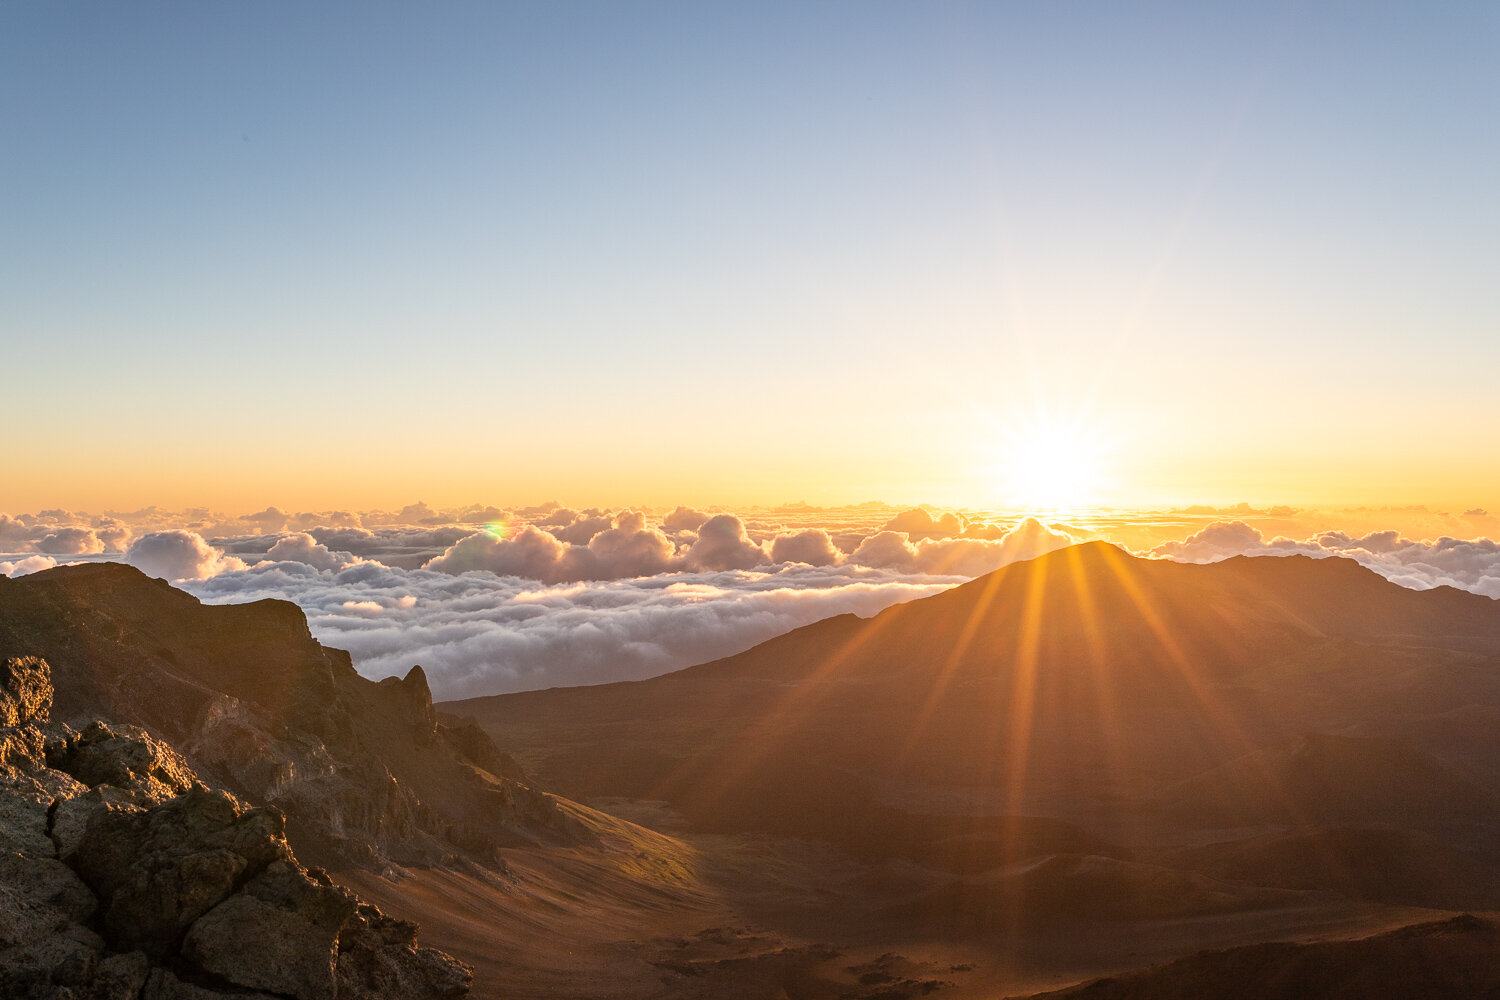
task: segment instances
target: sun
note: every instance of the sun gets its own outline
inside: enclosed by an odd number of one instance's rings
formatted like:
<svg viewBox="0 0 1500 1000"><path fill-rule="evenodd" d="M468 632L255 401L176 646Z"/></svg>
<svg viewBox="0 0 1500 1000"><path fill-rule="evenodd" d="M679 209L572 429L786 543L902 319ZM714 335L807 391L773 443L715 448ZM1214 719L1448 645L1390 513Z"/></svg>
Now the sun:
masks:
<svg viewBox="0 0 1500 1000"><path fill-rule="evenodd" d="M1002 431L992 472L996 494L1007 506L1030 512L1061 513L1096 506L1104 500L1109 478L1110 450L1105 432L1080 419L1058 419L1039 415L1010 425Z"/></svg>

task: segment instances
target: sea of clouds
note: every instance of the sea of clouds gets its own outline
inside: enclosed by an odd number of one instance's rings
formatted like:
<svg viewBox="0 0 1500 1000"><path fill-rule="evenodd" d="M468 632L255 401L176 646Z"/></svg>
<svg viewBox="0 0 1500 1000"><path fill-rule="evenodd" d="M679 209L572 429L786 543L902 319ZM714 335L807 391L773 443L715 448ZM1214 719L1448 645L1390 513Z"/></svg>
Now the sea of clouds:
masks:
<svg viewBox="0 0 1500 1000"><path fill-rule="evenodd" d="M893 604L932 594L1010 563L1096 536L1123 541L1141 555L1202 563L1239 555L1349 557L1405 587L1449 586L1500 599L1500 544L1487 537L1411 539L1392 529L1362 533L1321 529L1297 538L1263 529L1300 525L1290 508L1116 513L1062 523L876 504L823 509L800 505L735 513L678 507L670 511L572 509L551 503L515 511L480 506L441 511L416 503L399 511L286 513L276 508L238 517L150 509L94 515L59 510L0 517L0 572L19 576L70 561L116 559L173 582L209 603L279 598L299 604L320 641L350 651L360 672L377 679L422 664L439 699L642 678L733 653L797 627L837 614L872 615ZM1444 520L1461 529L1500 527L1485 510Z"/></svg>

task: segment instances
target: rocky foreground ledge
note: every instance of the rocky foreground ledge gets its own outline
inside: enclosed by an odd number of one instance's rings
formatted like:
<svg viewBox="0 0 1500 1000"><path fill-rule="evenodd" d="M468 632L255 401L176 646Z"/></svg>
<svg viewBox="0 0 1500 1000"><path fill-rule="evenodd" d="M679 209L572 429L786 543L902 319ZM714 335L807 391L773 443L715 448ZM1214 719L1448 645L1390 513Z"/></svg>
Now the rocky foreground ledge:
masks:
<svg viewBox="0 0 1500 1000"><path fill-rule="evenodd" d="M468 995L470 969L438 950L416 947L417 925L386 917L316 869L301 868L286 841L284 814L276 808L248 808L229 792L208 787L176 751L139 728L95 721L79 730L50 719L53 693L49 666L41 658L23 657L0 662L0 996L21 1000L208 1000L220 997L311 1000L458 998Z"/></svg>

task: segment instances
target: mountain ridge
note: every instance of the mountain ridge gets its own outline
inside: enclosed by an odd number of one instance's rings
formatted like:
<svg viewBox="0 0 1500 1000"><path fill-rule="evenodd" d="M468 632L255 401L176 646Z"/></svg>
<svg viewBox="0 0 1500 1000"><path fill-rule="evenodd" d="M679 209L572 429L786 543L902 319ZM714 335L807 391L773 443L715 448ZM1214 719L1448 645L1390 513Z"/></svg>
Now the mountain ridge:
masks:
<svg viewBox="0 0 1500 1000"><path fill-rule="evenodd" d="M418 665L402 677L370 682L355 671L348 653L320 645L311 635L304 613L289 601L263 600L241 605L209 605L123 564L99 563L60 567L0 583L0 651L48 659L54 679L54 714L62 720L102 717L145 727L171 741L217 783L253 801L276 804L287 813L290 835L303 855L330 863L336 859L377 868L462 861L498 865L497 848L509 843L577 843L590 837L477 730L438 725L425 675Z"/></svg>

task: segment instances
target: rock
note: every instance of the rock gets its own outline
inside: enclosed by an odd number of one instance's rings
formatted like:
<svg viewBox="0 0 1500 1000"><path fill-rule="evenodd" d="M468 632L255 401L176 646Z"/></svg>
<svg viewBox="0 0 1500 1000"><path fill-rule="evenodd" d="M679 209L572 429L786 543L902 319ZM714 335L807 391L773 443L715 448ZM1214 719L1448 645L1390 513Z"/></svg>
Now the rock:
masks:
<svg viewBox="0 0 1500 1000"><path fill-rule="evenodd" d="M13 776L28 773L45 764L45 738L39 729L32 724L14 728L0 729L0 775Z"/></svg>
<svg viewBox="0 0 1500 1000"><path fill-rule="evenodd" d="M141 994L150 970L149 960L141 951L111 955L98 962L86 995L92 1000L136 1000Z"/></svg>
<svg viewBox="0 0 1500 1000"><path fill-rule="evenodd" d="M48 758L54 767L71 774L89 786L106 784L122 789L141 792L151 801L162 801L191 788L194 782L192 770L180 754L139 727L125 726L114 729L97 720L70 741L49 753Z"/></svg>
<svg viewBox="0 0 1500 1000"><path fill-rule="evenodd" d="M102 785L92 789L83 786L82 794L64 797L59 796L50 810L51 822L51 842L55 847L55 855L66 859L76 853L90 823L96 816L109 811L142 812L144 807L136 803L134 793Z"/></svg>
<svg viewBox="0 0 1500 1000"><path fill-rule="evenodd" d="M72 863L105 904L104 922L107 933L126 950L140 950L159 961L174 954L188 926L232 893L241 877L255 874L271 862L291 856L284 839L284 820L278 810L242 808L232 796L199 785L184 795L148 810L105 808L90 817L84 834L66 860Z"/></svg>
<svg viewBox="0 0 1500 1000"><path fill-rule="evenodd" d="M337 992L335 973L340 929L357 908L352 892L310 881L293 862L280 860L246 884L243 892L225 900L197 921L188 932L182 953L206 971L239 986L307 1000L333 1000Z"/></svg>
<svg viewBox="0 0 1500 1000"><path fill-rule="evenodd" d="M546 797L511 794L527 783L517 767L471 735L465 738L479 762L464 758L439 728L425 672L419 667L378 684L358 675L347 652L322 646L312 636L302 611L283 601L261 601L239 605L208 605L126 565L95 563L57 568L6 582L0 606L0 647L52 659L53 714L82 727L101 717L129 722L151 732L111 725L112 735L141 743L128 755L100 733L83 733L65 748L76 760L52 760L51 766L77 774L91 787L102 783L144 792L155 802L183 790L181 760L148 751L169 740L203 779L249 800L283 809L303 857L355 864L382 872L402 865L471 862L499 869L499 848L519 844L588 842L587 834Z"/></svg>
<svg viewBox="0 0 1500 1000"><path fill-rule="evenodd" d="M38 858L52 858L57 853L48 832L49 811L56 801L85 793L88 788L66 774L43 768L32 773L10 778L0 778L0 851L15 852Z"/></svg>
<svg viewBox="0 0 1500 1000"><path fill-rule="evenodd" d="M0 948L30 944L55 933L74 923L80 923L91 917L97 908L97 899L67 866L53 859L29 857L19 854L0 855Z"/></svg>
<svg viewBox="0 0 1500 1000"><path fill-rule="evenodd" d="M357 912L346 924L339 943L338 994L340 1000L415 1000L419 998L441 998L455 1000L466 995L472 985L472 970L439 951L416 947L417 925L387 917L376 906L361 903Z"/></svg>
<svg viewBox="0 0 1500 1000"><path fill-rule="evenodd" d="M285 817L278 808L248 808L229 792L206 787L178 750L142 728L80 720L81 732L47 719L51 688L47 664L38 658L6 660L0 704L10 725L0 726L0 997L33 1000L335 1000L435 1000L465 996L472 978L467 968L440 952L416 947L416 926L384 917L318 871L299 868L285 839ZM220 701L219 728L265 750L256 760L303 795L313 788L329 793L316 805L337 826L346 811L351 824L378 829L397 815L396 836L414 837L423 805L372 755L337 765L320 742L307 736L276 740L252 724L237 698ZM419 671L396 686L394 711L404 724L421 730L432 707ZM299 764L312 780L296 781Z"/></svg>
<svg viewBox="0 0 1500 1000"><path fill-rule="evenodd" d="M55 932L28 943L0 950L0 997L56 997L60 1000L78 995L79 991L67 992L59 988L83 987L90 981L104 950L104 943L97 934L78 924L70 924Z"/></svg>
<svg viewBox="0 0 1500 1000"><path fill-rule="evenodd" d="M436 739L438 730L437 716L432 701L429 685L421 665L414 665L404 678L387 677L378 683L377 689L389 696L407 730L418 745L429 745Z"/></svg>
<svg viewBox="0 0 1500 1000"><path fill-rule="evenodd" d="M7 658L0 663L0 726L18 726L40 719L45 721L49 716L54 694L48 665L37 656Z"/></svg>
<svg viewBox="0 0 1500 1000"><path fill-rule="evenodd" d="M488 733L479 726L471 715L455 723L440 725L439 730L441 738L451 747L458 756L495 776L510 779L521 784L530 785L532 781L518 763L509 755L499 750Z"/></svg>
<svg viewBox="0 0 1500 1000"><path fill-rule="evenodd" d="M157 967L151 969L141 994L141 1000L221 1000L228 995L238 1000L279 1000L265 993L240 991L230 994L183 982L167 969Z"/></svg>

